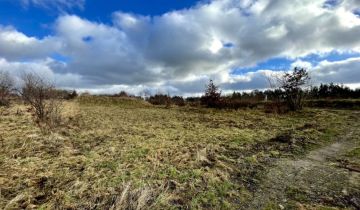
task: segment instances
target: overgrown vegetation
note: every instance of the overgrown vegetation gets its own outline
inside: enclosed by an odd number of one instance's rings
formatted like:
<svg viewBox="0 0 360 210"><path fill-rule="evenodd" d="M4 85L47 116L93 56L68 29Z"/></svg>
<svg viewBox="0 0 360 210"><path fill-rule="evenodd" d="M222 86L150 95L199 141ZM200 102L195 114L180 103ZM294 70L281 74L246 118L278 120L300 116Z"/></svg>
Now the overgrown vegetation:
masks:
<svg viewBox="0 0 360 210"><path fill-rule="evenodd" d="M173 107L167 110L138 99L97 96L81 96L75 100L64 103L64 118L68 119L67 127L62 127L51 133L45 134L32 123L31 115L23 104L17 104L5 110L6 113L0 122L1 137L0 148L0 208L11 209L174 209L246 209L251 206L257 191L263 184L262 180L274 163L284 158L299 158L309 150L338 139L348 131L350 125L356 128L360 122L356 111L340 110L309 110L283 115L267 114L260 110L221 110L187 107ZM326 203L316 200L299 200L300 189L288 190L287 204L292 205L301 202L302 205L315 204L336 207L336 202ZM271 199L271 205L277 207L282 200ZM349 201L354 198L353 191L348 190ZM333 199L338 196L329 194ZM354 204L347 204L350 209Z"/></svg>
<svg viewBox="0 0 360 210"><path fill-rule="evenodd" d="M47 80L35 74L23 74L22 85L17 95L13 92L14 82L8 74L0 75L0 98L7 107L0 107L0 209L266 209L343 208L359 208L359 179L348 174L360 172L359 146L360 124L359 101L354 99L330 100L328 98L356 97L357 91L332 84L309 89L302 89L308 80L307 70L295 68L293 72L284 74L278 81L280 86L272 90L237 93L227 96L221 96L221 89L210 80L202 97L185 98L163 94L149 95L145 100L122 91L118 94L93 96L85 92L79 96L76 91L58 90ZM303 102L308 107L329 107L337 109L303 109ZM8 107L10 97L21 97L22 101L16 100ZM354 110L336 110L345 107ZM304 97L315 99L304 101Z"/></svg>
<svg viewBox="0 0 360 210"><path fill-rule="evenodd" d="M59 92L55 90L54 86L43 78L37 75L29 73L31 74L24 74L22 78L23 80L23 85L21 88L20 93L25 103L29 104L31 107L36 124L37 124L41 127L45 126L47 130L55 127L59 125L61 121L61 113L62 105L61 98L57 97Z"/></svg>
<svg viewBox="0 0 360 210"><path fill-rule="evenodd" d="M0 71L0 106L9 106L10 104L10 97L12 93L14 90L14 81L13 79L8 72L2 71Z"/></svg>
<svg viewBox="0 0 360 210"><path fill-rule="evenodd" d="M185 106L185 100L180 96L175 96L171 97L168 95L161 94L157 94L153 96L151 96L148 98L147 99L148 102L154 105L166 105L164 106L169 107L172 105L181 106Z"/></svg>

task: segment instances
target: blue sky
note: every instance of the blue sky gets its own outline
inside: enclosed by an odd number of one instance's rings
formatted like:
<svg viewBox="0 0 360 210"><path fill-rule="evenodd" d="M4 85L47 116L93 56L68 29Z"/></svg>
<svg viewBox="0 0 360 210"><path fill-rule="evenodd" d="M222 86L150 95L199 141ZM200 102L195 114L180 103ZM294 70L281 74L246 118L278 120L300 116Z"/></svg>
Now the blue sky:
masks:
<svg viewBox="0 0 360 210"><path fill-rule="evenodd" d="M0 0L0 70L10 71L15 77L22 71L36 71L52 79L58 87L96 92L116 92L124 90L137 94L149 90L156 92L170 92L174 94L190 95L200 93L208 80L213 79L225 91L267 88L265 75L287 70L300 65L310 69L314 83L331 82L347 84L352 87L360 87L360 16L360 2L356 0L305 0L301 2L292 1L242 0L208 0L204 1L184 0L155 0L151 1L139 0L107 0L106 2L98 0Z"/></svg>
<svg viewBox="0 0 360 210"><path fill-rule="evenodd" d="M83 8L74 7L65 11L58 11L53 7L49 8L45 8L33 5L25 6L21 3L21 0L0 0L0 23L3 25L12 25L26 34L31 36L42 37L52 33L51 25L58 16L65 13L78 15L90 20L105 23L111 23L111 14L115 11L120 11L144 15L148 15L152 16L156 15L160 15L169 11L177 10L187 8L196 5L198 1L194 0L152 0L150 4L145 0L108 0L104 1L100 0L92 0L86 1Z"/></svg>
<svg viewBox="0 0 360 210"><path fill-rule="evenodd" d="M248 72L252 72L256 71L260 69L276 70L282 70L291 69L291 65L298 60L295 58L291 58L281 57L279 58L274 58L261 62L260 62L253 66L235 69L233 71L234 74L243 74ZM321 62L325 60L329 61L330 62L336 62L349 59L352 58L356 58L360 56L360 53L350 52L339 52L334 51L327 53L324 55L314 54L310 54L301 58L302 61L310 63L313 66L315 66Z"/></svg>

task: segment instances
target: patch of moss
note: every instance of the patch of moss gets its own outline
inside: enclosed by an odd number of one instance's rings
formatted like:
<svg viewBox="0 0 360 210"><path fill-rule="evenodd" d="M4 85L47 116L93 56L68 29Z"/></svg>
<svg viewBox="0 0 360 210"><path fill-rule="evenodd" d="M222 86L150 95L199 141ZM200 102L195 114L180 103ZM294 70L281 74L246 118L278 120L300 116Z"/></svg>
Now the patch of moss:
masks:
<svg viewBox="0 0 360 210"><path fill-rule="evenodd" d="M300 202L308 202L309 200L309 199L306 192L303 190L299 188L295 187L287 187L285 191L286 194L288 198L292 198L290 199Z"/></svg>
<svg viewBox="0 0 360 210"><path fill-rule="evenodd" d="M352 158L360 159L360 147L358 147L350 151L346 154L347 157Z"/></svg>

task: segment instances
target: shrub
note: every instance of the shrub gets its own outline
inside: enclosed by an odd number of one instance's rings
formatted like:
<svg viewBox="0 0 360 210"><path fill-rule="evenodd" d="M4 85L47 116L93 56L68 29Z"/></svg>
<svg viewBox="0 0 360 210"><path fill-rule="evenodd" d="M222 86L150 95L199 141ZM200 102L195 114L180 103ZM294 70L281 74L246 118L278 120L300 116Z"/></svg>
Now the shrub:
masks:
<svg viewBox="0 0 360 210"><path fill-rule="evenodd" d="M207 106L205 107L214 108L218 107L220 102L221 91L219 91L219 87L214 84L212 80L210 80L208 85L207 86L205 91L205 95L201 97L201 104Z"/></svg>
<svg viewBox="0 0 360 210"><path fill-rule="evenodd" d="M287 104L284 102L274 101L270 101L272 102L268 102L264 103L264 110L267 114L268 113L283 114L288 112L289 110Z"/></svg>
<svg viewBox="0 0 360 210"><path fill-rule="evenodd" d="M310 78L306 69L305 68L301 68L295 67L293 71L290 73L286 73L281 77L279 81L282 89L283 89L285 93L284 94L286 101L290 110L294 111L302 109L304 93L302 89L301 89L303 85L307 84L310 79Z"/></svg>
<svg viewBox="0 0 360 210"><path fill-rule="evenodd" d="M360 101L358 100L350 100L342 99L332 100L326 99L321 99L319 100L313 100L305 101L305 106L309 107L324 108L343 109L359 109L360 107Z"/></svg>
<svg viewBox="0 0 360 210"><path fill-rule="evenodd" d="M188 97L185 99L185 103L192 107L197 107L201 105L201 101L199 97Z"/></svg>
<svg viewBox="0 0 360 210"><path fill-rule="evenodd" d="M10 104L10 97L14 87L14 81L11 77L8 72L6 72L0 71L0 106L9 106Z"/></svg>
<svg viewBox="0 0 360 210"><path fill-rule="evenodd" d="M119 93L113 94L102 94L98 96L102 96L117 97L126 98L131 97L135 97L128 94L128 93L124 91L120 91Z"/></svg>
<svg viewBox="0 0 360 210"><path fill-rule="evenodd" d="M61 120L61 108L62 104L57 92L52 84L46 81L38 75L29 73L22 76L23 82L23 86L20 91L20 93L24 101L31 106L31 110L33 111L33 115L37 124L42 127L45 125L48 128L53 128L60 124Z"/></svg>
<svg viewBox="0 0 360 210"><path fill-rule="evenodd" d="M233 109L237 110L240 109L255 108L257 105L257 103L249 101L237 100L226 98L221 98L220 100L215 103L214 102L213 108L222 109Z"/></svg>
<svg viewBox="0 0 360 210"><path fill-rule="evenodd" d="M295 67L292 72L286 72L280 75L279 74L275 74L267 78L271 88L275 89L275 91L267 91L266 95L271 97L275 101L279 104L285 101L290 111L294 111L301 110L303 106L304 97L306 92L301 89L310 81L310 78L307 70L304 68Z"/></svg>
<svg viewBox="0 0 360 210"><path fill-rule="evenodd" d="M65 97L64 99L66 100L70 100L74 99L78 97L78 93L74 90L70 93L68 91L68 93Z"/></svg>
<svg viewBox="0 0 360 210"><path fill-rule="evenodd" d="M154 105L164 105L169 106L170 102L171 104L171 98L167 95L161 94L157 94L153 96L151 96L146 100L150 103Z"/></svg>
<svg viewBox="0 0 360 210"><path fill-rule="evenodd" d="M125 91L121 91L118 95L120 97L129 97L129 96Z"/></svg>
<svg viewBox="0 0 360 210"><path fill-rule="evenodd" d="M74 89L73 91L57 89L53 89L52 92L53 90L53 97L60 99L69 100L75 99L78 95L76 91Z"/></svg>
<svg viewBox="0 0 360 210"><path fill-rule="evenodd" d="M176 105L179 106L185 106L185 99L184 101L183 97L179 96L175 96L171 98L171 102Z"/></svg>

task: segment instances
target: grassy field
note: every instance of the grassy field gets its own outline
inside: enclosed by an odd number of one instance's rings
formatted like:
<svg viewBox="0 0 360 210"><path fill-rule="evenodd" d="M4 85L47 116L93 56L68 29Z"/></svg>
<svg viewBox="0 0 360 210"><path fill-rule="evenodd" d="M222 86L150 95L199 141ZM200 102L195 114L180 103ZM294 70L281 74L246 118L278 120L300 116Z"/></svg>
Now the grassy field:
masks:
<svg viewBox="0 0 360 210"><path fill-rule="evenodd" d="M141 101L86 97L65 104L64 124L52 132L45 132L36 127L25 105L15 105L7 109L0 107L0 209L174 209L322 209L343 208L356 209L360 191L356 169L359 165L360 112L355 110L307 109L301 112L282 115L268 114L261 110L240 110L236 111L183 107L156 107ZM308 157L309 151L315 151L337 142L352 142L351 146L342 149L347 153L336 154L336 158L328 162L330 173L344 173L345 178L341 178L341 186L346 186L346 192L339 188L338 180L329 180L335 184L326 186L325 190L304 189L300 186L292 185L281 191L275 188L270 192L275 196L272 198L260 192L267 192L269 181L268 175L275 169L286 174L287 168L285 163L291 163ZM277 185L287 186L287 183L276 182ZM317 177L316 173L307 175Z"/></svg>

